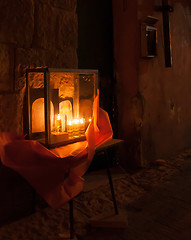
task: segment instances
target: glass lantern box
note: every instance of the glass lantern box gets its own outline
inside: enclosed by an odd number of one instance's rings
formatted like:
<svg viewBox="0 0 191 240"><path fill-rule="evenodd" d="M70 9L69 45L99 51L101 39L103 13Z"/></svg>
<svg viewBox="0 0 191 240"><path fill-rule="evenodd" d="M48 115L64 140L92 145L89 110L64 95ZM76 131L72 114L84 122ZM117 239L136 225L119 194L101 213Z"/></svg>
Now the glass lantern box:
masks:
<svg viewBox="0 0 191 240"><path fill-rule="evenodd" d="M85 132L91 120L93 112L93 102L97 93L98 85L98 70L67 69L40 68L26 70L27 103L28 115L28 133L29 139L36 140L49 148L67 144L83 140L85 140Z"/></svg>

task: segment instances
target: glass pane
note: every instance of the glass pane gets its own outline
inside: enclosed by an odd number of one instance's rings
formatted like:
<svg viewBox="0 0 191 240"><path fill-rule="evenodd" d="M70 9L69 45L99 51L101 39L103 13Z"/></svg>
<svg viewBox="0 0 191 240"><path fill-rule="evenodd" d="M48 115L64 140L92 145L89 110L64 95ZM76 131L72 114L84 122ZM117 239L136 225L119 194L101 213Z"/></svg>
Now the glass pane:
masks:
<svg viewBox="0 0 191 240"><path fill-rule="evenodd" d="M93 109L93 103L95 95L95 73L81 72L73 71L69 72L67 69L67 72L50 72L50 101L52 102L54 111L51 111L50 118L51 131L50 144L67 143L78 140L85 137L85 132L89 124L92 117Z"/></svg>
<svg viewBox="0 0 191 240"><path fill-rule="evenodd" d="M30 72L28 73L29 93L29 126L30 138L38 140L41 140L45 138L44 109L44 74L42 73Z"/></svg>

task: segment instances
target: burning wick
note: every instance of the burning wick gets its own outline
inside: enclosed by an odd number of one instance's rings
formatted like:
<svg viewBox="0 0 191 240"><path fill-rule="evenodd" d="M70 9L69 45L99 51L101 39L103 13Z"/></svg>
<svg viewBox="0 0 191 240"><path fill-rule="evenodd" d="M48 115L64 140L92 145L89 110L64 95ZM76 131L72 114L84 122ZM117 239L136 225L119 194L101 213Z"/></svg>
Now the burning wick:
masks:
<svg viewBox="0 0 191 240"><path fill-rule="evenodd" d="M73 135L73 126L71 125L73 125L71 120L68 120L67 123L67 131L69 135L70 139Z"/></svg>
<svg viewBox="0 0 191 240"><path fill-rule="evenodd" d="M72 121L70 120L68 120L68 125L71 126L72 125Z"/></svg>
<svg viewBox="0 0 191 240"><path fill-rule="evenodd" d="M73 123L76 124L80 123L79 122L79 119L73 119Z"/></svg>
<svg viewBox="0 0 191 240"><path fill-rule="evenodd" d="M81 125L82 124L84 123L84 119L82 117L80 120Z"/></svg>
<svg viewBox="0 0 191 240"><path fill-rule="evenodd" d="M75 137L79 137L83 135L84 135L85 131L85 119L81 118L80 119L76 118L75 119L69 120L67 122L67 130L69 134L69 136Z"/></svg>
<svg viewBox="0 0 191 240"><path fill-rule="evenodd" d="M56 124L55 128L56 126L56 131L59 132L61 132L62 131L61 118L60 114L57 115L55 126Z"/></svg>

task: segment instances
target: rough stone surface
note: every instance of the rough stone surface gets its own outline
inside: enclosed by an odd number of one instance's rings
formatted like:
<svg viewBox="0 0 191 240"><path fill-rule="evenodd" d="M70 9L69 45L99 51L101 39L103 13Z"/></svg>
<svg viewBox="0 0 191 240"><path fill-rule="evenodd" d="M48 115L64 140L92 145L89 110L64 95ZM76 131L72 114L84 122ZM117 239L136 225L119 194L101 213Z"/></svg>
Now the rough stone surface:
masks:
<svg viewBox="0 0 191 240"><path fill-rule="evenodd" d="M11 93L9 94L0 95L0 131L10 132L14 132L21 133L22 135L23 129L22 131L23 121L23 105L24 91L24 87L22 90L16 93L12 94Z"/></svg>
<svg viewBox="0 0 191 240"><path fill-rule="evenodd" d="M66 46L73 47L77 47L77 17L75 13L52 7L46 4L36 3L35 11L36 21L35 28L35 32L33 46L48 49L53 49L57 48L62 50Z"/></svg>
<svg viewBox="0 0 191 240"><path fill-rule="evenodd" d="M25 84L25 80L24 73L26 68L33 67L40 67L61 68L77 68L77 63L78 63L76 51L75 49L71 47L66 47L63 51L55 50L33 49L35 48L28 49L18 48L16 52L16 61L15 65L16 73L16 79L17 79L15 87L17 89L21 89Z"/></svg>
<svg viewBox="0 0 191 240"><path fill-rule="evenodd" d="M78 64L77 54L76 50L77 46L77 16L75 12L76 10L77 0L64 0L66 1L52 0L9 0L0 2L0 44L6 44L5 45L0 54L0 63L4 70L5 71L1 71L0 88L1 86L0 93L3 89L9 92L0 95L0 131L13 131L22 132L23 104L23 100L25 88L25 69L31 67L71 68L77 68ZM11 42L15 50L12 57L15 59L15 69L11 69L8 57L8 49L7 45ZM14 82L14 93L10 93L10 83ZM10 82L10 72L15 77L14 81Z"/></svg>
<svg viewBox="0 0 191 240"><path fill-rule="evenodd" d="M75 11L77 6L77 0L39 0L39 2L51 5L55 7L63 9L69 11Z"/></svg>
<svg viewBox="0 0 191 240"><path fill-rule="evenodd" d="M23 47L27 47L31 46L33 36L34 26L34 7L33 0L10 0L6 1L0 1L0 33L1 31L0 38L0 42L2 42L15 43L15 44Z"/></svg>
<svg viewBox="0 0 191 240"><path fill-rule="evenodd" d="M60 23L57 25L55 37L56 37L56 48L58 48L62 50L66 46L71 46L75 48L77 48L77 39L78 35L77 30L77 16L75 13L71 13L63 14L63 12L60 12L58 15L58 19L56 20Z"/></svg>
<svg viewBox="0 0 191 240"><path fill-rule="evenodd" d="M76 50L77 46L77 21L76 10L77 0L72 0L9 0L5 1L0 1L0 45L1 49L0 54L0 63L1 67L0 80L0 131L23 133L23 110L25 90L25 69L31 67L71 68L77 68L78 64L77 54ZM1 192L2 196L0 208L1 215L6 215L5 218L1 218L0 224L9 219L15 214L15 217L27 215L26 202L34 201L30 195L27 201L27 191L17 182L13 181L7 177L6 183L3 178L0 185ZM0 166L0 170L1 176L8 175L5 169ZM14 89L11 88L13 81L14 83ZM6 92L1 92L6 90Z"/></svg>
<svg viewBox="0 0 191 240"><path fill-rule="evenodd" d="M145 239L154 240L159 239L172 240L181 240L179 239L189 240L191 235L190 226L191 214L191 193L190 189L191 177L191 148L168 159L158 159L153 166L130 174L121 169L121 170L112 169L112 173L115 193L119 210L124 212L128 219L128 224L127 229L122 230L112 229L94 229L95 232L91 232L88 224L90 219L103 213L111 215L114 212L111 194L105 170L101 172L94 172L88 176L85 176L87 188L85 184L84 192L74 199L74 226L76 234L79 234L80 239L87 240L107 239L116 240L136 239L141 240ZM50 208L40 209L36 206L36 213L23 219L1 227L0 232L0 238L12 240L27 239L45 239L50 238L54 240L58 239L58 236L69 231L69 215L68 204L56 211ZM164 164L163 168L158 164Z"/></svg>
<svg viewBox="0 0 191 240"><path fill-rule="evenodd" d="M14 46L11 44L1 44L0 42L0 47L1 51L0 58L1 67L0 76L0 91L13 91L14 71Z"/></svg>

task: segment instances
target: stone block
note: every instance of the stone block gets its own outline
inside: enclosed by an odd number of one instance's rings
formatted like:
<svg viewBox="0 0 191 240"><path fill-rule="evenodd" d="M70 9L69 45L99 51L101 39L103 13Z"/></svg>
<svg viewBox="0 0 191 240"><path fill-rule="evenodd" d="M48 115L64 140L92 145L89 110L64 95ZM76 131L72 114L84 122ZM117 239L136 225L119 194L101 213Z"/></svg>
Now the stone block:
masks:
<svg viewBox="0 0 191 240"><path fill-rule="evenodd" d="M24 77L25 69L31 67L41 67L62 68L77 68L78 64L78 60L77 56L76 49L69 47L64 47L66 48L62 50L64 51L56 50L49 50L37 49L33 48L29 49L18 48L16 51L15 70L16 68L15 77L16 75L15 86L15 90L19 90L23 88L25 84L25 79Z"/></svg>
<svg viewBox="0 0 191 240"><path fill-rule="evenodd" d="M64 0L66 1L60 0L51 0L52 5L55 7L61 8L68 11L75 11L77 6L77 0Z"/></svg>
<svg viewBox="0 0 191 240"><path fill-rule="evenodd" d="M6 94L0 95L0 130L1 132L5 131L6 132L14 132L21 133L23 132L22 127L23 129L23 103L24 91L22 88L22 90L16 93L12 94Z"/></svg>
<svg viewBox="0 0 191 240"><path fill-rule="evenodd" d="M48 4L54 6L54 7L63 9L69 11L75 11L77 6L77 0L39 0L39 2L46 4Z"/></svg>
<svg viewBox="0 0 191 240"><path fill-rule="evenodd" d="M58 22L56 30L56 48L63 49L66 47L64 46L69 46L77 48L78 32L78 27L77 16L75 13L71 13L65 12L65 14L63 14L63 11L60 11L57 18Z"/></svg>
<svg viewBox="0 0 191 240"><path fill-rule="evenodd" d="M21 47L28 47L31 45L33 36L34 24L34 7L33 0L10 0L6 1L0 1L0 33L1 31L0 38L0 42L5 42L14 43L20 46Z"/></svg>
<svg viewBox="0 0 191 240"><path fill-rule="evenodd" d="M103 228L108 229L106 228L115 229L126 229L128 225L127 214L126 210L124 208L119 214L103 213L99 215L89 219L90 226L94 228Z"/></svg>
<svg viewBox="0 0 191 240"><path fill-rule="evenodd" d="M4 95L0 96L0 131L12 131L23 132L23 102L25 90L25 69L31 67L40 67L63 68L77 68L78 64L78 60L77 56L76 49L67 47L62 51L56 50L49 50L51 51L40 49L26 49L20 48L16 49L15 68L15 87L16 93L12 95L13 94Z"/></svg>
<svg viewBox="0 0 191 240"><path fill-rule="evenodd" d="M75 13L74 12L70 12L56 8L50 6L50 5L39 3L36 4L35 17L35 24L36 22L34 36L33 47L36 47L46 49L53 49L57 48L60 49L64 49L65 46L76 47L77 47L77 17Z"/></svg>
<svg viewBox="0 0 191 240"><path fill-rule="evenodd" d="M13 90L14 74L14 48L13 44L2 44L0 43L1 54L0 55L0 63L1 67L0 76L0 92L8 91L12 91Z"/></svg>
<svg viewBox="0 0 191 240"><path fill-rule="evenodd" d="M20 48L19 47L16 51L16 60L15 62L16 70L22 73L20 76L24 73L20 70L23 70L21 66L28 67L41 67L62 68L77 68L78 64L77 54L75 49L71 47L65 47L62 51L58 50L47 50L35 48L26 49Z"/></svg>

